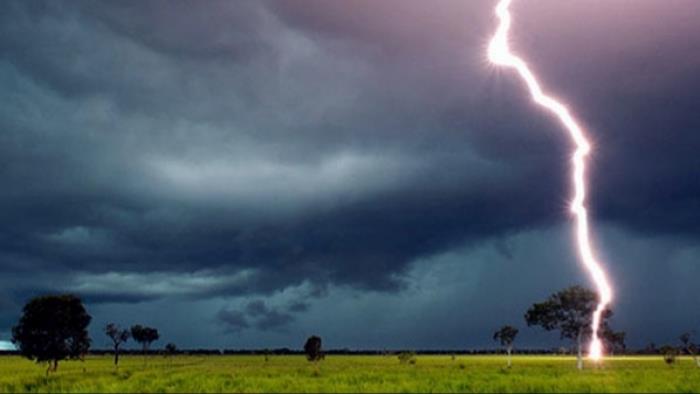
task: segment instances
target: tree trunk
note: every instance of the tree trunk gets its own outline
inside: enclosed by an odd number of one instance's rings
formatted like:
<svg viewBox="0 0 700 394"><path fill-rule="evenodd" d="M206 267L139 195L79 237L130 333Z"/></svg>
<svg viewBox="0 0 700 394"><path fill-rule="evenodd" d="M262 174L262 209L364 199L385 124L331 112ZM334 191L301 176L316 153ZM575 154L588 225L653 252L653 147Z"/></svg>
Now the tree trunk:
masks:
<svg viewBox="0 0 700 394"><path fill-rule="evenodd" d="M512 364L511 360L512 346L513 345L509 345L507 348L507 364L508 368L511 368Z"/></svg>
<svg viewBox="0 0 700 394"><path fill-rule="evenodd" d="M580 371L581 370L583 369L583 365L582 344L582 330L579 330L577 337L577 367Z"/></svg>
<svg viewBox="0 0 700 394"><path fill-rule="evenodd" d="M58 360L53 360L53 372L56 372L58 367Z"/></svg>
<svg viewBox="0 0 700 394"><path fill-rule="evenodd" d="M119 350L118 346L115 346L114 349L115 354L114 357L114 363L115 367L118 367L119 357Z"/></svg>

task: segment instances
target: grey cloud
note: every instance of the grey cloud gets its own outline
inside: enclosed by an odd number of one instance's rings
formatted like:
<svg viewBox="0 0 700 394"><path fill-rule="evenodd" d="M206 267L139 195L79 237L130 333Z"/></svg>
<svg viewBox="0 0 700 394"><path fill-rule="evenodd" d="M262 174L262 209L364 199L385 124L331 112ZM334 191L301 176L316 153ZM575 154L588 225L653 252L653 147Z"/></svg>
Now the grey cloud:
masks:
<svg viewBox="0 0 700 394"><path fill-rule="evenodd" d="M223 309L218 312L216 316L218 321L219 321L225 325L227 331L236 332L250 327L250 326L246 317L246 314L240 311L232 310L227 310Z"/></svg>
<svg viewBox="0 0 700 394"><path fill-rule="evenodd" d="M304 312L308 311L310 307L308 303L298 301L291 303L288 308L290 312Z"/></svg>
<svg viewBox="0 0 700 394"><path fill-rule="evenodd" d="M260 50L265 50L271 37L266 37L262 25L274 23L260 2L243 0L235 3L212 3L205 7L195 6L186 1L152 1L146 4L138 1L128 1L116 3L104 3L84 2L80 4L83 11L90 16L95 16L112 30L152 49L176 57L215 58L229 58L234 61L253 56Z"/></svg>
<svg viewBox="0 0 700 394"><path fill-rule="evenodd" d="M264 301L262 300L255 300L249 302L246 306L246 313L253 317L258 317L265 314L270 313Z"/></svg>
<svg viewBox="0 0 700 394"><path fill-rule="evenodd" d="M286 326L295 321L294 316L275 307L269 307L265 301L261 299L256 299L248 302L242 310L230 309L222 309L217 314L217 320L228 330L236 331L252 327L261 331L280 330L284 330ZM304 310L290 308L289 310L295 312L303 312Z"/></svg>
<svg viewBox="0 0 700 394"><path fill-rule="evenodd" d="M276 310L272 310L265 314L262 318L256 322L256 328L263 331L272 330L281 330L285 328L285 326L294 321L294 317L290 314L281 312Z"/></svg>

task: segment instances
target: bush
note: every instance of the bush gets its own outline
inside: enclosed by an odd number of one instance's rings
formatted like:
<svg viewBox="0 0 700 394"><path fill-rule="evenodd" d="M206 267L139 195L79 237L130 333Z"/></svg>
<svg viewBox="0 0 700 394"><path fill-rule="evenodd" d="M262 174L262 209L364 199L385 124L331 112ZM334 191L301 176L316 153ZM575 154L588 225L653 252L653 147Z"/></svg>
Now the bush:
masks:
<svg viewBox="0 0 700 394"><path fill-rule="evenodd" d="M670 346L665 346L660 349L660 350L664 360L666 364L671 365L675 363L676 359L677 356L679 352L677 351L679 350L674 347Z"/></svg>
<svg viewBox="0 0 700 394"><path fill-rule="evenodd" d="M415 352L401 352L397 356L401 364L415 364L416 362L416 356Z"/></svg>

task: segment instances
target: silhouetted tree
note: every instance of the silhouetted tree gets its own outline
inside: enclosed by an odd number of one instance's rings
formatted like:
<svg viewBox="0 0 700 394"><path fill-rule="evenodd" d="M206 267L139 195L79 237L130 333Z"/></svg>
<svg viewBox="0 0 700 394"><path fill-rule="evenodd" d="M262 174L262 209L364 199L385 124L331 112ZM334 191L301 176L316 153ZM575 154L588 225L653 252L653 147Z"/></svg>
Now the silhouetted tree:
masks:
<svg viewBox="0 0 700 394"><path fill-rule="evenodd" d="M175 344L171 342L171 343L166 344L165 349L165 354L171 356L175 355L176 354L178 350L176 345Z"/></svg>
<svg viewBox="0 0 700 394"><path fill-rule="evenodd" d="M693 333L689 332L684 332L679 338L683 345L683 349L691 356L698 367L700 367L700 360L698 357L698 345L692 342Z"/></svg>
<svg viewBox="0 0 700 394"><path fill-rule="evenodd" d="M142 349L144 356L144 364L146 354L152 342L153 342L159 339L159 334L157 330L153 328L139 325L135 325L131 327L131 335L133 339L142 345Z"/></svg>
<svg viewBox="0 0 700 394"><path fill-rule="evenodd" d="M493 338L496 341L500 342L501 345L506 347L507 353L507 365L509 369L512 365L511 360L511 355L514 341L519 331L518 329L509 325L506 325L494 333Z"/></svg>
<svg viewBox="0 0 700 394"><path fill-rule="evenodd" d="M583 369L582 343L592 335L591 328L592 316L597 306L598 298L597 293L579 286L573 286L555 293L542 303L536 303L526 312L525 319L528 326L539 325L548 331L559 330L561 338L568 338L575 342L577 349L577 369ZM601 316L603 326L612 314L611 309L606 309Z"/></svg>
<svg viewBox="0 0 700 394"><path fill-rule="evenodd" d="M655 343L654 342L650 342L643 350L644 353L647 354L658 354L659 351L658 350Z"/></svg>
<svg viewBox="0 0 700 394"><path fill-rule="evenodd" d="M104 330L106 335L111 339L113 343L114 355L114 365L118 367L119 358L120 346L128 340L130 336L130 332L126 329L122 329L117 325L113 323L108 323Z"/></svg>
<svg viewBox="0 0 700 394"><path fill-rule="evenodd" d="M601 337L604 343L605 348L611 356L617 353L624 353L626 350L626 342L625 344L626 333L623 331L615 331L606 326L602 328Z"/></svg>
<svg viewBox="0 0 700 394"><path fill-rule="evenodd" d="M304 346L304 351L306 356L309 361L318 361L323 358L322 347L322 341L320 337L314 335L308 338Z"/></svg>
<svg viewBox="0 0 700 394"><path fill-rule="evenodd" d="M51 371L57 371L59 360L70 359L81 359L87 352L91 342L87 330L91 317L85 309L80 299L73 295L52 295L33 298L24 306L22 315L17 325L12 329L13 341L21 354L31 360L48 363L47 374Z"/></svg>
<svg viewBox="0 0 700 394"><path fill-rule="evenodd" d="M691 344L692 334L691 332L683 332L679 337L679 339L683 345L683 348L686 349Z"/></svg>
<svg viewBox="0 0 700 394"><path fill-rule="evenodd" d="M666 346L662 346L659 350L663 356L664 361L669 365L671 365L675 363L677 355L678 355L678 350L676 347L669 345L664 345Z"/></svg>

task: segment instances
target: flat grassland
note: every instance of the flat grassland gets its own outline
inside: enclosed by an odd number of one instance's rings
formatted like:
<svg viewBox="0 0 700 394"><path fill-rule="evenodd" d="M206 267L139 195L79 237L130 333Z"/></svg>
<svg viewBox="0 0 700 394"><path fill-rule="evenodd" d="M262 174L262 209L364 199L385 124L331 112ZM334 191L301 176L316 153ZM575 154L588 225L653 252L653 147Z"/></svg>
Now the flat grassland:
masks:
<svg viewBox="0 0 700 394"><path fill-rule="evenodd" d="M661 357L617 357L608 359L598 367L588 364L583 372L575 370L575 358L555 356L515 356L512 369L505 369L505 358L501 356L457 356L455 360L448 356L418 356L415 364L400 364L396 356L330 356L316 364L306 361L303 356L270 356L268 362L262 356L177 356L169 358L158 356L143 357L127 356L122 358L118 371L113 367L111 357L90 357L83 361L60 362L58 371L46 378L45 367L15 356L0 357L0 392L700 392L700 369L688 358L680 358L671 366L665 364Z"/></svg>

